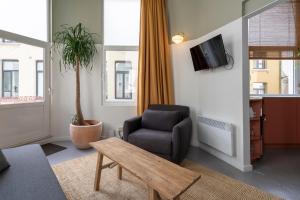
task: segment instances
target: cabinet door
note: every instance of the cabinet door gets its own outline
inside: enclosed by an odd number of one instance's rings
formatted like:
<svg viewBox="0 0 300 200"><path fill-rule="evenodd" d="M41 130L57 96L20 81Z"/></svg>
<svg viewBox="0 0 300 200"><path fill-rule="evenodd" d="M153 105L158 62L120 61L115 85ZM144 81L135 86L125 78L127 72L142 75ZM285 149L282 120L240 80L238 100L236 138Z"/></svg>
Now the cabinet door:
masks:
<svg viewBox="0 0 300 200"><path fill-rule="evenodd" d="M269 98L264 98L263 111L265 115L264 128L264 144L269 145L282 145L297 144L297 141L295 137L297 134L297 105L297 98Z"/></svg>
<svg viewBox="0 0 300 200"><path fill-rule="evenodd" d="M300 98L296 98L297 100L297 121L296 119L297 128L296 132L294 134L294 139L296 144L298 144L297 147L300 143Z"/></svg>

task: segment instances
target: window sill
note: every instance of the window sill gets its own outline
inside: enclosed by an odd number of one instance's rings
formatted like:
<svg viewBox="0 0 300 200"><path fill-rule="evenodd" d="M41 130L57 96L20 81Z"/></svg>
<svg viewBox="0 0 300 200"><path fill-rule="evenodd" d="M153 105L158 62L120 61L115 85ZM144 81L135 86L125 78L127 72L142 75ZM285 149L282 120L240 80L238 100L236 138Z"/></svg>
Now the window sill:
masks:
<svg viewBox="0 0 300 200"><path fill-rule="evenodd" d="M276 94L278 95L274 94L276 95L268 94L260 95L254 94L250 94L250 98L257 98L272 97L278 97L287 98L292 97L290 98L296 97L294 98L299 98L300 96L299 94L289 95L283 94L285 95Z"/></svg>
<svg viewBox="0 0 300 200"><path fill-rule="evenodd" d="M271 69L266 69L268 68L264 69L254 68L250 71L255 72L269 72L270 70Z"/></svg>
<svg viewBox="0 0 300 200"><path fill-rule="evenodd" d="M137 105L136 102L137 101L131 100L104 100L103 102L103 106L124 106L135 107Z"/></svg>
<svg viewBox="0 0 300 200"><path fill-rule="evenodd" d="M3 109L1 108L6 109L14 108L25 107L39 107L44 106L44 101L42 100L38 101L27 102L11 103L0 103L0 109Z"/></svg>
<svg viewBox="0 0 300 200"><path fill-rule="evenodd" d="M15 42L10 43L0 42L1 45L10 46L19 46L22 44L20 43L13 43Z"/></svg>

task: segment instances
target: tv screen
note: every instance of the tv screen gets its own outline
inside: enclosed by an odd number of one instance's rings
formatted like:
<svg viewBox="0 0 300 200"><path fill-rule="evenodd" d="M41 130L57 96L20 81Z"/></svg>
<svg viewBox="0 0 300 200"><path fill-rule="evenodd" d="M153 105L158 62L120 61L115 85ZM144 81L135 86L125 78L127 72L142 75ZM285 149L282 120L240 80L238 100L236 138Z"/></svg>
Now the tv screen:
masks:
<svg viewBox="0 0 300 200"><path fill-rule="evenodd" d="M223 42L222 35L219 35L190 49L191 54L194 67L195 71L196 71L215 68L222 66L228 65L228 63Z"/></svg>

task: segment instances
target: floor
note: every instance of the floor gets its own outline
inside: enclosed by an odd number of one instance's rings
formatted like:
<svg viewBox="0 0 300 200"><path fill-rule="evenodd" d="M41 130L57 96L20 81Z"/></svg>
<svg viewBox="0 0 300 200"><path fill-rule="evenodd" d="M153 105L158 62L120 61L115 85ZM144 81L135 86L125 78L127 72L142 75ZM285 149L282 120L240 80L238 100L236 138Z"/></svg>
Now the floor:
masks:
<svg viewBox="0 0 300 200"><path fill-rule="evenodd" d="M64 150L48 156L47 157L50 164L53 165L60 163L64 161L73 159L90 154L90 153L94 153L96 151L93 149L83 150L79 150L75 148L73 144L69 141L65 141L63 142L59 142L53 143L67 148Z"/></svg>
<svg viewBox="0 0 300 200"><path fill-rule="evenodd" d="M262 189L263 190L288 200L300 200L300 150L292 149L275 149L266 151L263 158L255 163L253 172L243 173L235 168L198 148L192 147L188 153L187 158L211 169L213 169L231 177ZM51 165L53 165L68 160L87 155L94 152L94 149L84 150L79 150L74 147L71 142L58 142L54 144L66 147L66 149L57 153L48 156L48 159Z"/></svg>
<svg viewBox="0 0 300 200"><path fill-rule="evenodd" d="M41 145L42 149L44 152L46 156L48 156L52 154L54 154L61 151L66 149L67 148L59 145L58 145L50 143L45 144Z"/></svg>
<svg viewBox="0 0 300 200"><path fill-rule="evenodd" d="M213 169L231 177L237 179L246 183L262 189L262 190L267 191L279 197L289 200L300 200L300 149L278 149L266 150L262 159L254 163L254 170L250 172L243 173L235 168L198 148L191 148L191 149L188 155L188 159L195 161L211 169Z"/></svg>

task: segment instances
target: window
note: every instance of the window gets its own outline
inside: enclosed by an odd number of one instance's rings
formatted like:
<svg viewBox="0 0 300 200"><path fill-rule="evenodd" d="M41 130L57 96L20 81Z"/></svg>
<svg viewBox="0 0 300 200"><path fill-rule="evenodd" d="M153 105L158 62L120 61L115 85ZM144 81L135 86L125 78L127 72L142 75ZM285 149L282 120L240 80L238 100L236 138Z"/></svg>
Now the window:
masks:
<svg viewBox="0 0 300 200"><path fill-rule="evenodd" d="M0 24L0 30L4 30L13 33L44 41L47 41L47 6L48 0L28 0L24 1L16 0L1 0Z"/></svg>
<svg viewBox="0 0 300 200"><path fill-rule="evenodd" d="M12 104L44 102L47 103L43 94L46 81L44 79L44 69L46 61L49 59L50 46L48 42L49 10L50 0L28 0L24 1L16 0L1 0L1 4L2 8L0 14L0 71L3 73L0 73L0 105L5 104Z"/></svg>
<svg viewBox="0 0 300 200"><path fill-rule="evenodd" d="M255 69L265 69L266 67L266 61L264 60L255 60L254 70Z"/></svg>
<svg viewBox="0 0 300 200"><path fill-rule="evenodd" d="M296 58L299 59L298 52L299 45L298 40L300 34L299 19L299 15L300 1L282 1L271 8L264 11L259 14L254 16L249 19L249 26L248 24L249 32L248 37L249 51L249 55L250 59L292 59Z"/></svg>
<svg viewBox="0 0 300 200"><path fill-rule="evenodd" d="M0 76L0 81L1 85L0 90L1 97L0 98L0 105L4 104L30 103L43 101L43 91L44 85L43 76L44 76L43 72L44 48L34 46L25 44L24 43L16 42L15 45L8 45L4 43L0 43L0 67L2 72L2 76Z"/></svg>
<svg viewBox="0 0 300 200"><path fill-rule="evenodd" d="M140 4L140 0L104 0L104 44L112 46L138 46L139 40Z"/></svg>
<svg viewBox="0 0 300 200"><path fill-rule="evenodd" d="M252 66L255 65L255 61L250 60L250 91L252 95L300 95L300 60L266 60L263 62L268 63L268 70L257 70Z"/></svg>
<svg viewBox="0 0 300 200"><path fill-rule="evenodd" d="M300 67L299 40L300 35L299 16L300 1L282 1L270 8L248 19L248 38L250 67L250 88L251 94L276 95L300 95ZM253 70L256 69L264 69L266 68L269 70Z"/></svg>
<svg viewBox="0 0 300 200"><path fill-rule="evenodd" d="M116 61L115 64L115 87L116 85L115 91L115 95L116 99L132 99L133 87L133 82L132 84L130 75L132 75L131 70L132 72L132 65L131 61Z"/></svg>
<svg viewBox="0 0 300 200"><path fill-rule="evenodd" d="M17 97L19 93L19 62L14 60L3 60L2 63L2 74L3 78L2 89L2 96L5 97Z"/></svg>
<svg viewBox="0 0 300 200"><path fill-rule="evenodd" d="M106 79L105 84L106 85L105 96L106 101L110 101L119 100L126 101L130 100L133 101L136 95L137 70L138 60L138 51L123 51L105 50L106 69L105 74Z"/></svg>
<svg viewBox="0 0 300 200"><path fill-rule="evenodd" d="M43 61L37 61L36 64L36 96L39 97L43 97L44 93L44 86L43 82L44 78L44 70L43 63L44 65Z"/></svg>
<svg viewBox="0 0 300 200"><path fill-rule="evenodd" d="M262 95L266 93L265 88L266 88L265 85L267 84L263 83L253 83L253 88L254 94L261 95Z"/></svg>
<svg viewBox="0 0 300 200"><path fill-rule="evenodd" d="M140 7L140 0L104 0L104 75L104 88L103 90L104 102L115 102L117 103L130 101L135 103L136 97L137 74L138 60L139 27Z"/></svg>

